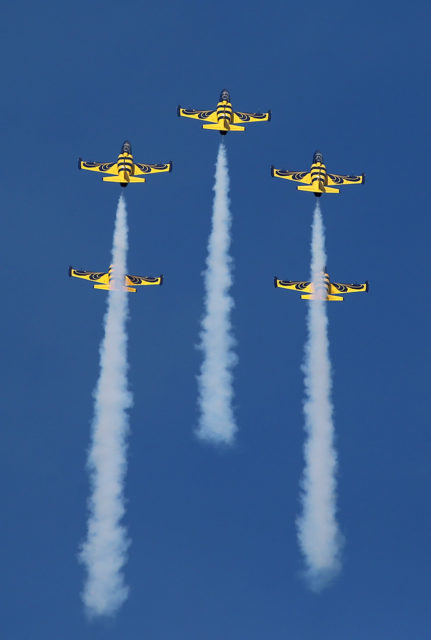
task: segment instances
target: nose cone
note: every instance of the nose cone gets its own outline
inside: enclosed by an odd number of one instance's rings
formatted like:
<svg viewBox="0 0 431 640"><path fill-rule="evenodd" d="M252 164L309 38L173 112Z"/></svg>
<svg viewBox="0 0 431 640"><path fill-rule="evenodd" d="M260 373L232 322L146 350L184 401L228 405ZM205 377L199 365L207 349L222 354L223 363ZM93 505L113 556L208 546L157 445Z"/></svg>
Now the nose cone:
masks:
<svg viewBox="0 0 431 640"><path fill-rule="evenodd" d="M323 155L320 151L316 150L313 156L313 163L318 163L316 162L323 163Z"/></svg>
<svg viewBox="0 0 431 640"><path fill-rule="evenodd" d="M221 92L220 96L220 100L230 102L230 95L227 89L223 89Z"/></svg>
<svg viewBox="0 0 431 640"><path fill-rule="evenodd" d="M131 154L132 150L132 148L131 143L127 140L123 143L121 152L123 153L127 153Z"/></svg>

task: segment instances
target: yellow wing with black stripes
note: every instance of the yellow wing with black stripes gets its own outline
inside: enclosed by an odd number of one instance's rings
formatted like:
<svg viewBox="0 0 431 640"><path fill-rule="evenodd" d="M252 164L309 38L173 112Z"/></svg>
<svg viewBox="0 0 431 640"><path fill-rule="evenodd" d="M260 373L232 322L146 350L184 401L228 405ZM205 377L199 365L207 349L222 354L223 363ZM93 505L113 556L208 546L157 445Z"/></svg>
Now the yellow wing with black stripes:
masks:
<svg viewBox="0 0 431 640"><path fill-rule="evenodd" d="M134 175L136 176L162 172L168 172L172 171L172 167L173 163L169 162L167 163L154 164L134 163Z"/></svg>
<svg viewBox="0 0 431 640"><path fill-rule="evenodd" d="M207 110L207 111L192 109L183 108L179 105L177 109L177 115L181 117L186 117L208 122L214 123L218 122L217 114L217 110Z"/></svg>
<svg viewBox="0 0 431 640"><path fill-rule="evenodd" d="M287 281L279 279L276 277L274 277L274 285L276 288L280 288L297 291L303 293L313 293L313 283L310 281Z"/></svg>
<svg viewBox="0 0 431 640"><path fill-rule="evenodd" d="M346 185L351 184L363 184L365 181L365 173L359 176L349 175L341 175L327 173L327 185L330 186Z"/></svg>
<svg viewBox="0 0 431 640"><path fill-rule="evenodd" d="M277 169L273 166L271 166L271 175L274 177L281 178L305 184L312 184L311 172L302 172L285 170L281 169Z"/></svg>
<svg viewBox="0 0 431 640"><path fill-rule="evenodd" d="M271 121L271 111L263 113L257 113L237 112L233 112L233 124L260 122Z"/></svg>
<svg viewBox="0 0 431 640"><path fill-rule="evenodd" d="M109 285L109 276L108 272L96 272L80 270L74 269L73 267L69 267L69 277L75 277L85 279L90 281L94 283L105 284Z"/></svg>
<svg viewBox="0 0 431 640"><path fill-rule="evenodd" d="M125 286L135 286L158 285L162 285L164 276L162 275L155 277L148 277L129 275L125 275Z"/></svg>
<svg viewBox="0 0 431 640"><path fill-rule="evenodd" d="M339 283L331 282L329 288L329 292L331 295L338 294L343 294L359 292L368 292L369 288L369 282L367 281L364 283L349 283L351 284L343 283Z"/></svg>
<svg viewBox="0 0 431 640"><path fill-rule="evenodd" d="M83 161L80 157L78 163L78 168L92 171L101 172L99 173L118 175L117 162L106 163L98 162L93 162Z"/></svg>

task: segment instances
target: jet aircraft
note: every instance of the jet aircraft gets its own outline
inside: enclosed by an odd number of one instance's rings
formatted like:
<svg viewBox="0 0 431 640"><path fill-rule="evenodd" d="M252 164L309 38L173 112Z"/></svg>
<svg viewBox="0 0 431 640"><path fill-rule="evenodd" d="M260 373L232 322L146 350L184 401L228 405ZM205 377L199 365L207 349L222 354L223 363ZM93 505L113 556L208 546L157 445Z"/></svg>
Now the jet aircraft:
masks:
<svg viewBox="0 0 431 640"><path fill-rule="evenodd" d="M331 282L325 267L325 270L319 273L317 282L315 287L313 282L309 281L289 281L281 280L274 276L274 286L277 288L292 290L302 293L301 299L329 301L343 301L343 296L337 294L343 294L358 292L368 292L369 288L368 280L362 284L354 283L350 284Z"/></svg>
<svg viewBox="0 0 431 640"><path fill-rule="evenodd" d="M114 271L116 266L110 265L108 272L97 272L78 270L70 266L69 269L69 277L75 277L85 279L96 284L93 285L95 289L109 290L125 290L129 292L136 292L136 286L155 285L163 285L163 275L156 277L150 277L127 275L129 274L124 275L124 283L121 287L116 286Z"/></svg>
<svg viewBox="0 0 431 640"><path fill-rule="evenodd" d="M339 189L333 187L351 184L363 184L365 181L365 173L359 176L330 174L326 172L326 167L323 161L323 156L320 151L316 151L313 156L313 161L309 172L302 172L278 169L271 165L271 176L285 179L304 184L308 186L297 186L298 190L313 192L316 197L320 197L323 193L339 193Z"/></svg>
<svg viewBox="0 0 431 640"><path fill-rule="evenodd" d="M201 125L203 129L218 130L221 135L225 135L230 131L244 131L246 127L238 125L268 121L271 119L271 111L264 113L256 113L234 112L230 100L230 93L224 88L220 95L220 99L215 110L199 111L201 110L183 108L179 105L177 109L178 116L191 118L210 123Z"/></svg>
<svg viewBox="0 0 431 640"><path fill-rule="evenodd" d="M118 156L117 161L108 163L84 161L79 157L78 168L97 172L108 175L103 177L103 181L120 183L121 187L125 187L130 183L142 183L146 181L145 176L153 173L166 172L172 171L172 162L161 164L149 164L135 163L133 157L131 144L129 141L125 141L122 146L120 154Z"/></svg>

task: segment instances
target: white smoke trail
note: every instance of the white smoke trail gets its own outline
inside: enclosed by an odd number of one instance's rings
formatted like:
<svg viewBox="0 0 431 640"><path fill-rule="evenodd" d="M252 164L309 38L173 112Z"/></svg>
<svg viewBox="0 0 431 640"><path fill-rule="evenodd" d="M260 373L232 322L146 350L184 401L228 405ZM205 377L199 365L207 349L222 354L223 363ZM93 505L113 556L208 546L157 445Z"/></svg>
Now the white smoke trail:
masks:
<svg viewBox="0 0 431 640"><path fill-rule="evenodd" d="M229 292L232 282L232 258L228 255L231 242L230 233L232 219L229 207L229 178L225 145L221 142L217 158L214 190L215 194L213 206L212 229L209 237L205 276L205 311L200 334L201 342L199 347L203 352L203 361L198 379L200 418L197 434L199 438L218 444L232 444L237 429L232 406L233 396L233 379L232 370L238 359L233 350L235 343L230 318L230 312L234 304Z"/></svg>
<svg viewBox="0 0 431 640"><path fill-rule="evenodd" d="M100 349L100 374L95 393L95 410L92 428L92 439L88 460L91 489L87 538L80 551L80 561L86 566L87 576L82 597L89 615L113 615L128 597L128 588L125 584L122 570L126 562L129 543L125 527L121 523L125 510L124 485L126 469L127 438L129 429L127 410L132 404L132 397L128 390L127 375L127 344L126 323L128 315L128 293L119 286L117 291L108 291L108 305L105 317L105 333ZM121 286L124 282L128 244L127 214L124 197L120 196L116 217L112 253L112 263L116 266L112 276Z"/></svg>
<svg viewBox="0 0 431 640"><path fill-rule="evenodd" d="M307 578L312 589L319 590L325 586L341 568L340 553L342 541L336 518L336 475L337 463L334 441L333 408L331 398L331 370L327 329L328 324L326 303L322 299L309 302L308 315L308 339L305 349L305 358L303 368L305 376L306 399L304 403L305 425L307 436L305 447L305 467L302 483L302 501L303 511L297 522L299 543L305 557ZM322 272L325 268L326 262L324 226L318 200L314 212L312 229L311 262L311 277L316 292L318 282L322 282Z"/></svg>

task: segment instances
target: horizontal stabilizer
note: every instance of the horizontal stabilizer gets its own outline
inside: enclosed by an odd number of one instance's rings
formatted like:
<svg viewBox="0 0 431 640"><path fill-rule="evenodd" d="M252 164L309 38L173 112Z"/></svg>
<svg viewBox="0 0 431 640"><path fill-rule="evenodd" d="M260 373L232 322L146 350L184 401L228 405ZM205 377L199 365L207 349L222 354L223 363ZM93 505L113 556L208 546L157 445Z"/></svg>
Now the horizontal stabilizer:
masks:
<svg viewBox="0 0 431 640"><path fill-rule="evenodd" d="M208 129L222 131L245 131L245 127L236 125L229 124L227 128L222 124L218 123L216 124L208 124L202 125L203 130L204 129Z"/></svg>
<svg viewBox="0 0 431 640"><path fill-rule="evenodd" d="M326 186L320 189L312 185L308 185L306 186L297 186L297 190L307 191L312 192L316 194L333 193L339 193L339 189L334 188Z"/></svg>
<svg viewBox="0 0 431 640"><path fill-rule="evenodd" d="M119 183L125 183L123 182L125 181L118 176L111 176L107 177L103 177L103 181Z"/></svg>
<svg viewBox="0 0 431 640"><path fill-rule="evenodd" d="M137 178L133 176L130 176L127 181L123 181L125 180L119 176L108 176L110 177L105 177L104 176L103 181L119 183L123 184L134 183L142 183L146 181L146 179L144 178Z"/></svg>
<svg viewBox="0 0 431 640"><path fill-rule="evenodd" d="M312 294L308 294L310 295L301 295L301 299L327 301L343 301L344 299L342 296L328 295L326 297L322 298L317 297Z"/></svg>
<svg viewBox="0 0 431 640"><path fill-rule="evenodd" d="M115 289L109 285L99 284L95 285L92 286L96 289L109 290L114 290L112 291L119 290L119 289ZM130 287L122 287L120 290L125 290L129 292L136 292L136 288Z"/></svg>
<svg viewBox="0 0 431 640"><path fill-rule="evenodd" d="M133 176L130 176L129 178L129 182L132 183L142 183L146 181L146 178L137 177Z"/></svg>

